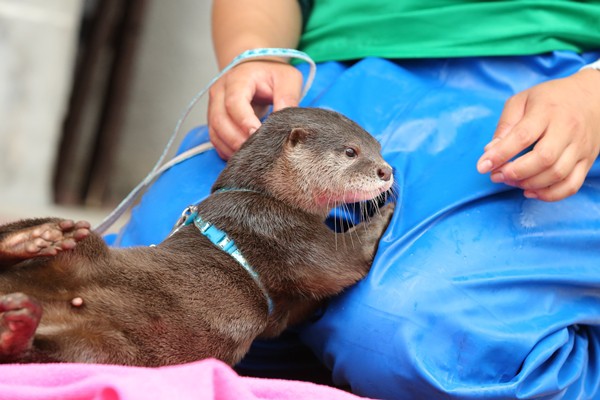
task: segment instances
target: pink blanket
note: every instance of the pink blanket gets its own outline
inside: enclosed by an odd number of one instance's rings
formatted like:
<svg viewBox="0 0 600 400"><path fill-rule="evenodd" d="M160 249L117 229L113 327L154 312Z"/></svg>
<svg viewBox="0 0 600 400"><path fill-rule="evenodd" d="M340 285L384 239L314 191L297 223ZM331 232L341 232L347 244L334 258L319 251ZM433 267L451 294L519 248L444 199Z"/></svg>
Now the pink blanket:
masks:
<svg viewBox="0 0 600 400"><path fill-rule="evenodd" d="M340 390L305 382L240 377L228 366L216 360L204 360L197 362L176 366L157 368L146 368L100 365L78 364L60 364L4 365L0 366L0 400L47 400L51 399L70 400L150 400L154 399L195 400L217 399L222 400L270 399L311 400L323 399L330 400L357 400L361 398Z"/></svg>

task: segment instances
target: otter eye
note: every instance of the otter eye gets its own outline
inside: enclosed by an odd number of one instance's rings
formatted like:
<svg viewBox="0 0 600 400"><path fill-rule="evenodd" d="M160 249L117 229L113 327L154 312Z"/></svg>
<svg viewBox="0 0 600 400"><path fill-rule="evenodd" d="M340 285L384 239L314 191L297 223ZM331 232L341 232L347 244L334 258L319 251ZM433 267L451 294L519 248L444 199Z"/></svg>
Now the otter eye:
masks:
<svg viewBox="0 0 600 400"><path fill-rule="evenodd" d="M357 151L353 148L349 147L345 149L345 155L349 158L355 158L357 155Z"/></svg>

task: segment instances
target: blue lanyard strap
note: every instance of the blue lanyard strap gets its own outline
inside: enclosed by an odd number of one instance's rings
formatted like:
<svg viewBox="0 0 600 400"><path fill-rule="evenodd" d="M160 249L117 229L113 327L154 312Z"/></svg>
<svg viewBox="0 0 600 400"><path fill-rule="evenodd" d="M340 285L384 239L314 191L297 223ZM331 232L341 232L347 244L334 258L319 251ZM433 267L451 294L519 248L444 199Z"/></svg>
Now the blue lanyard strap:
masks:
<svg viewBox="0 0 600 400"><path fill-rule="evenodd" d="M240 264L252 278L263 293L267 301L269 314L271 314L274 308L273 302L262 282L259 275L249 263L238 248L232 239L223 231L214 226L213 224L202 219L195 206L189 206L183 213L178 225L172 234L182 227L193 223L198 229L200 233L210 240L217 247L228 254Z"/></svg>

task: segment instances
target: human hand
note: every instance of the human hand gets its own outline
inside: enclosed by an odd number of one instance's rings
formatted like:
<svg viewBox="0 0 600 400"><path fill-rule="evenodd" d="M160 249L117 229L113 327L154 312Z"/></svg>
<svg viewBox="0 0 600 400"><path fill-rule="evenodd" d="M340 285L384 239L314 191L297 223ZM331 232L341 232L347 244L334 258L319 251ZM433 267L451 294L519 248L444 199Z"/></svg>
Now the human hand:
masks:
<svg viewBox="0 0 600 400"><path fill-rule="evenodd" d="M585 69L565 78L550 81L537 85L510 98L505 105L492 140L484 149L484 153L477 163L477 168L480 173L491 172L491 181L501 182L524 189L524 195L529 198L536 198L546 201L555 201L563 199L577 192L583 183L589 170L599 154L600 148L600 70ZM532 145L531 150L513 160L512 159Z"/></svg>
<svg viewBox="0 0 600 400"><path fill-rule="evenodd" d="M296 68L282 61L263 60L245 62L233 68L213 85L209 91L208 122L210 139L220 157L227 160L243 143L250 135L260 127L261 123L259 119L267 113L269 105L273 104L273 111L292 106L297 106L300 99L302 87L302 75Z"/></svg>

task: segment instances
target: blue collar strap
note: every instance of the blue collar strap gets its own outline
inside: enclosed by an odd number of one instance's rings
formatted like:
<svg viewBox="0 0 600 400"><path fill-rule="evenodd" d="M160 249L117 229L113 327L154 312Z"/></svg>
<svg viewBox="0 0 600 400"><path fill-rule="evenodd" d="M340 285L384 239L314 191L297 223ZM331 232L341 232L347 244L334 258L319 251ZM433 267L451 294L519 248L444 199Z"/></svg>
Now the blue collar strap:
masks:
<svg viewBox="0 0 600 400"><path fill-rule="evenodd" d="M206 237L216 246L227 253L239 263L251 276L263 293L267 301L269 314L271 314L274 308L274 304L262 282L259 275L248 262L237 247L232 239L223 231L214 226L213 224L203 220L198 213L196 207L190 205L184 212L181 219L173 233L180 229L181 227L189 225L193 223L204 236Z"/></svg>

